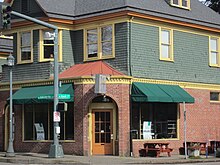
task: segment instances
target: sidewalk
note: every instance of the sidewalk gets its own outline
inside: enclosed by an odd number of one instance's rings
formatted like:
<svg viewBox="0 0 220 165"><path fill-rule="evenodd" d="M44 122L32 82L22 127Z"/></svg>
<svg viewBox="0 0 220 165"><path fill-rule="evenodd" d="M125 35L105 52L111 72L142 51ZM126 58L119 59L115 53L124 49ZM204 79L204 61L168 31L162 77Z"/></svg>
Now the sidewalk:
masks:
<svg viewBox="0 0 220 165"><path fill-rule="evenodd" d="M212 156L207 157L209 158L205 158L205 156L202 156L201 159L185 159L183 155L173 155L170 157L165 156L167 155L162 155L162 156L158 158L152 157L144 157L136 158L130 157L108 156L82 156L68 155L64 155L64 158L48 158L48 154L28 153L15 153L16 157L5 157L5 153L1 151L0 156L0 162L8 163L21 164L75 164L79 165L90 164L94 165L98 164L101 165L115 164L119 165L128 164L167 164L182 163L203 162L220 162L220 158L215 158Z"/></svg>

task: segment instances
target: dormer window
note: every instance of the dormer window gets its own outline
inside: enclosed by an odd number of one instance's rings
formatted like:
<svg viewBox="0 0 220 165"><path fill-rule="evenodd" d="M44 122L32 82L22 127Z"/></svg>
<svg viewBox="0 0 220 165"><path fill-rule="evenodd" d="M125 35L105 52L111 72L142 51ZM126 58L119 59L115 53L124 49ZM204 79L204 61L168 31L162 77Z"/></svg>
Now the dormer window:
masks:
<svg viewBox="0 0 220 165"><path fill-rule="evenodd" d="M171 0L170 3L172 6L183 8L188 9L190 9L190 0Z"/></svg>

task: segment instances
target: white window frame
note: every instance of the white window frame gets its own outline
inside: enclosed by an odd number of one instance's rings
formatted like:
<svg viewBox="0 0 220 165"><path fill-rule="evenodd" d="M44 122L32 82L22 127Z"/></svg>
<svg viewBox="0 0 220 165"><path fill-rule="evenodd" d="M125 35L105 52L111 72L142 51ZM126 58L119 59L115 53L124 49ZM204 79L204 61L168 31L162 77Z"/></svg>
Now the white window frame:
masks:
<svg viewBox="0 0 220 165"><path fill-rule="evenodd" d="M40 48L39 58L39 62L52 61L54 61L54 58L44 58L44 45L46 46L49 45L55 45L53 44L44 44L44 38L43 35L44 31L52 31L49 29L40 29L39 32L40 33L39 36L40 45L39 50ZM58 58L59 62L62 62L62 30L59 30L58 33Z"/></svg>
<svg viewBox="0 0 220 165"><path fill-rule="evenodd" d="M17 61L18 64L28 63L32 63L33 61L33 32L32 30L28 30L26 31L18 32L17 35L17 52L18 56ZM30 41L31 57L31 59L29 60L22 60L22 56L21 49L22 48L21 41L22 33L30 33L30 38L31 36Z"/></svg>
<svg viewBox="0 0 220 165"><path fill-rule="evenodd" d="M173 6L182 8L186 9L190 9L190 0L178 0L178 4L176 4L175 5L174 0L170 0L170 4ZM183 1L186 1L186 3L188 5L184 6L183 5Z"/></svg>
<svg viewBox="0 0 220 165"><path fill-rule="evenodd" d="M210 36L209 39L209 65L213 67L220 67L220 47L219 38L217 37ZM212 50L211 43L212 40L216 40L217 44L216 46L216 50ZM216 64L213 64L212 61L212 53L216 53L217 54L216 59L217 57L216 61Z"/></svg>
<svg viewBox="0 0 220 165"><path fill-rule="evenodd" d="M115 35L114 24L104 24L106 25L89 27L85 29L84 30L84 61L91 61L95 60L106 59L115 58ZM103 31L101 31L103 27L107 27L105 26L111 26L112 28L112 54L107 55L103 55L102 52L102 42L103 44L101 33ZM88 51L87 46L88 48L87 35L88 33L86 32L93 29L97 29L97 57L88 57Z"/></svg>
<svg viewBox="0 0 220 165"><path fill-rule="evenodd" d="M172 29L164 28L160 28L159 38L160 40L160 60L167 61L169 61L173 62L174 61L173 52L173 31ZM166 43L162 42L162 35L163 31L168 31L169 33L169 43ZM167 46L168 48L169 53L167 58L163 56L162 47L163 46Z"/></svg>

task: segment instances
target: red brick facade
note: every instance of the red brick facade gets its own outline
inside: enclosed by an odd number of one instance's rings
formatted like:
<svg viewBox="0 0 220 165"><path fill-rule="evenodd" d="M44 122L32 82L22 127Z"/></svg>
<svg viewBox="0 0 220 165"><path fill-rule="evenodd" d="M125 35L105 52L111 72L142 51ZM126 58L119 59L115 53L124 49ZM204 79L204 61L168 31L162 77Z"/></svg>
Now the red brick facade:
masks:
<svg viewBox="0 0 220 165"><path fill-rule="evenodd" d="M89 150L88 135L88 128L89 124L88 117L88 113L89 109L88 108L93 98L97 96L94 92L94 85L74 85L74 93L75 97L74 104L74 136L75 142L71 142L61 143L63 147L64 153L68 154L87 155L91 152ZM129 132L130 128L130 120L129 89L129 85L113 84L109 84L111 85L107 85L107 91L106 95L112 98L115 102L117 106L119 135L118 134L119 140L117 153L122 156L129 156L130 150ZM16 152L37 152L48 153L50 146L51 142L22 142L22 109L20 105L16 105L14 108L15 114L15 133L14 148ZM2 138L0 145L4 145L4 141ZM3 122L3 120L0 121Z"/></svg>
<svg viewBox="0 0 220 165"><path fill-rule="evenodd" d="M186 141L192 141L205 142L215 140L220 140L220 103L211 103L210 100L210 90L189 89L185 89L188 93L195 98L195 103L191 104L186 104L186 116L187 126ZM180 115L179 130L179 140L165 140L165 141L170 143L170 147L174 149L175 150L171 153L174 154L179 154L179 147L183 147L184 139L184 123L183 104L180 104L179 117ZM140 140L133 140L133 155L136 157L140 156L139 155L139 151L142 147L143 149L143 144L148 141Z"/></svg>
<svg viewBox="0 0 220 165"><path fill-rule="evenodd" d="M195 98L195 103L191 104L186 104L187 128L187 141L198 141L205 142L211 140L220 140L220 103L214 103L210 102L210 90L188 89L184 89L188 92ZM90 145L88 140L89 134L89 122L88 118L89 106L92 100L97 96L94 92L94 84L74 84L74 136L75 142L69 142L61 143L66 154L88 155L90 153ZM114 100L117 106L117 112L118 120L117 118L118 130L118 144L116 148L116 153L121 156L130 156L130 113L129 90L130 86L127 84L107 84L107 91L106 95ZM15 152L36 152L49 153L49 149L52 142L22 142L22 113L20 105L14 106L15 116L15 135L14 146ZM183 104L180 104L179 114L180 118L179 123L179 139L169 140L171 148L175 148L172 154L179 154L179 148L183 146L184 139L183 114ZM132 147L134 156L139 156L139 151L143 146L144 140L133 140ZM4 115L0 119L0 131L2 135L4 135ZM8 92L1 92L1 101L8 99ZM1 136L0 139L0 144L1 150L3 150L4 142L4 136Z"/></svg>

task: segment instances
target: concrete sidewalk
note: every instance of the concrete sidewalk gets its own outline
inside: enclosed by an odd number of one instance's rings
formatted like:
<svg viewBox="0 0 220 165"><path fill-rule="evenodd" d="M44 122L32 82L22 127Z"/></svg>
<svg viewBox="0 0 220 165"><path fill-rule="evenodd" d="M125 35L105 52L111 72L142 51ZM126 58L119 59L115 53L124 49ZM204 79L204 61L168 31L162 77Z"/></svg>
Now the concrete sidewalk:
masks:
<svg viewBox="0 0 220 165"><path fill-rule="evenodd" d="M69 155L65 155L64 158L48 158L48 154L28 153L15 153L16 157L5 157L5 153L1 151L0 156L0 162L8 163L23 164L76 164L78 165L83 164L106 165L115 164L119 165L128 164L171 164L182 163L203 162L220 162L220 158L215 158L212 156L208 156L208 159L204 156L201 157L201 159L185 159L183 155L173 155L170 157L165 156L167 155L162 155L162 156L158 158L152 157L144 157L136 158L130 157L108 156L81 156Z"/></svg>

